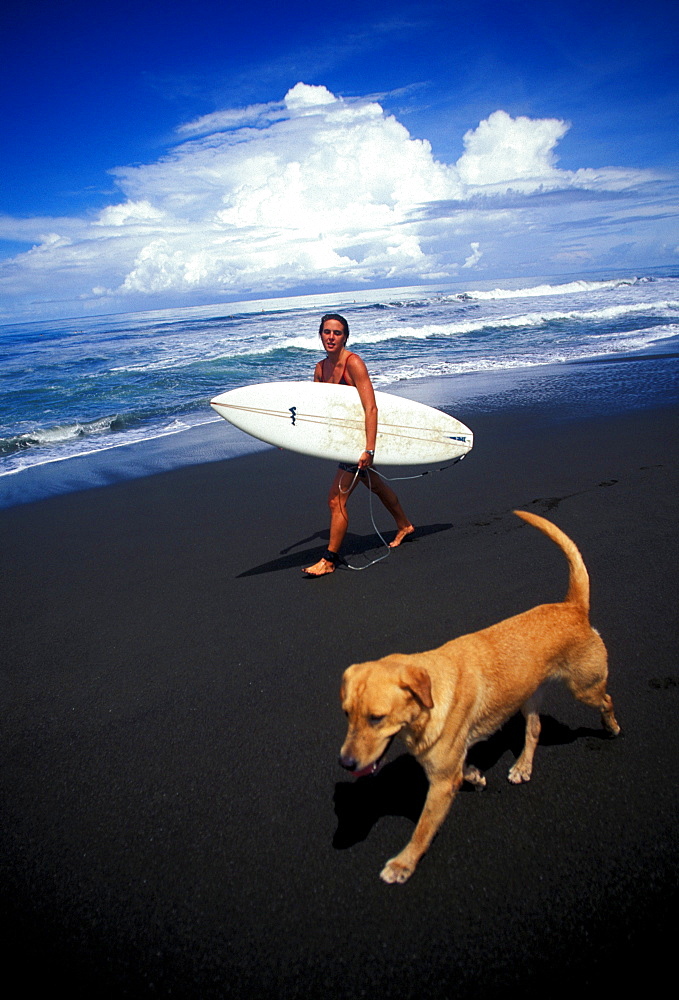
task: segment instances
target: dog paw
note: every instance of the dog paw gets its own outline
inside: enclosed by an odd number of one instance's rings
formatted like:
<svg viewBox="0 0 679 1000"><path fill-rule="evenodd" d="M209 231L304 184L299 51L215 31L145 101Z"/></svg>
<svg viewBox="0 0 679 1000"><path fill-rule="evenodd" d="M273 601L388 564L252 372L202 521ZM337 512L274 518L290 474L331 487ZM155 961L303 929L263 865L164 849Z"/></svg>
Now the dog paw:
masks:
<svg viewBox="0 0 679 1000"><path fill-rule="evenodd" d="M518 784L530 781L532 772L532 768L525 765L521 765L518 761L510 769L508 775L508 780L514 784Z"/></svg>
<svg viewBox="0 0 679 1000"><path fill-rule="evenodd" d="M479 790L485 788L487 783L486 779L476 767L472 765L466 765L463 774L464 781L474 786Z"/></svg>
<svg viewBox="0 0 679 1000"><path fill-rule="evenodd" d="M380 878L385 882L391 884L400 884L406 882L410 877L414 870L414 866L408 865L401 862L396 858L392 858L385 866L380 874Z"/></svg>

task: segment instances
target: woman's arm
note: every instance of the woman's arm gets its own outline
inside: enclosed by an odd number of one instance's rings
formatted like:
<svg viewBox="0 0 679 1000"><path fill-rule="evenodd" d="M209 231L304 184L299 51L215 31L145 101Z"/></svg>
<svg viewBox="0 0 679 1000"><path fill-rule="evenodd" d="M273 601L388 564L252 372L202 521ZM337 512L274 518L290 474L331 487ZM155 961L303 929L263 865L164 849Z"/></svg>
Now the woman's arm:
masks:
<svg viewBox="0 0 679 1000"><path fill-rule="evenodd" d="M373 387L366 367L361 358L354 354L347 361L346 370L358 391L364 411L365 417L366 449L362 454L358 463L359 468L369 467L372 463L372 456L366 453L370 451L374 451L376 439L378 418L378 411Z"/></svg>

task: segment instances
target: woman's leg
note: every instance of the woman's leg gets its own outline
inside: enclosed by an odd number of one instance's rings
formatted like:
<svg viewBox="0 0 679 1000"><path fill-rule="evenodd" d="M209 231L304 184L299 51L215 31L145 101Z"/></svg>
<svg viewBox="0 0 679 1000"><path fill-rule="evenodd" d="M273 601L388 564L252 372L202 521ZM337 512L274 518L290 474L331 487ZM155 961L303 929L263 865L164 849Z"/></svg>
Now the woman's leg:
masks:
<svg viewBox="0 0 679 1000"><path fill-rule="evenodd" d="M386 482L376 473L369 471L367 476L363 481L380 500L395 520L397 527L397 531L393 540L389 543L389 547L398 547L405 538L416 530L405 514L396 494Z"/></svg>
<svg viewBox="0 0 679 1000"><path fill-rule="evenodd" d="M328 550L336 556L339 552L348 527L348 516L346 508L346 503L356 485L357 481L353 473L338 469L330 489L328 497L328 503L330 510L330 534ZM307 574L313 576L320 576L335 571L335 562L322 557L317 563L303 570Z"/></svg>

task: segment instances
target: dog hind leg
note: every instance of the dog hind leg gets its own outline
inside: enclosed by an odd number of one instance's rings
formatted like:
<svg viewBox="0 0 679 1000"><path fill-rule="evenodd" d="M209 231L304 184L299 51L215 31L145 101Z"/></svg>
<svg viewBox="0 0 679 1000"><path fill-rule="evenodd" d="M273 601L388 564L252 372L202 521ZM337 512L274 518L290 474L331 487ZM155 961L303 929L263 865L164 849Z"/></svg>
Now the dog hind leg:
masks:
<svg viewBox="0 0 679 1000"><path fill-rule="evenodd" d="M541 725L538 709L539 699L534 695L520 708L526 722L525 735L525 742L521 755L510 769L508 775L508 780L515 784L527 782L531 779L534 754L539 740Z"/></svg>
<svg viewBox="0 0 679 1000"><path fill-rule="evenodd" d="M613 703L607 691L608 670L606 649L598 634L594 630L592 643L566 680L567 686L576 699L600 712L602 725L610 736L617 736L621 730L614 714Z"/></svg>
<svg viewBox="0 0 679 1000"><path fill-rule="evenodd" d="M612 699L606 689L606 678L584 690L570 687L576 699L600 712L602 725L610 737L618 736L621 729L615 717Z"/></svg>

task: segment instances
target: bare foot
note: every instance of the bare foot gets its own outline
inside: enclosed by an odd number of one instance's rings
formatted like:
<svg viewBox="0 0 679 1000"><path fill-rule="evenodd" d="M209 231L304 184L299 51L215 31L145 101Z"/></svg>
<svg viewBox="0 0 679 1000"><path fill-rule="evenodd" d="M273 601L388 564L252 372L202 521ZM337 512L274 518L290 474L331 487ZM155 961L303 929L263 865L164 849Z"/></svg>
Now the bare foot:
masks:
<svg viewBox="0 0 679 1000"><path fill-rule="evenodd" d="M304 574L315 577L333 573L335 569L335 564L331 561L324 558L321 558L317 563L307 568L303 569Z"/></svg>
<svg viewBox="0 0 679 1000"><path fill-rule="evenodd" d="M408 524L408 525L398 530L393 540L388 544L391 549L399 546L405 538L414 533L415 529L412 524Z"/></svg>

